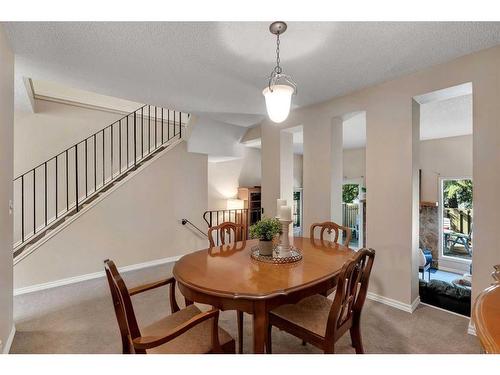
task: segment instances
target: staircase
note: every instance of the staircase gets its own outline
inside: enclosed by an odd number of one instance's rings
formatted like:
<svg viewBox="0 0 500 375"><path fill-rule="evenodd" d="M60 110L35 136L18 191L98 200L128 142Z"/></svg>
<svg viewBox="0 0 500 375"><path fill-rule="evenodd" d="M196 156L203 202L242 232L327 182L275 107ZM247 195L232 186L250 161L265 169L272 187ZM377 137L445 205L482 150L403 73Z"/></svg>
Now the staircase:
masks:
<svg viewBox="0 0 500 375"><path fill-rule="evenodd" d="M182 141L190 114L149 105L145 105L113 123L14 179L13 185L14 193L14 264L27 255L39 242L53 234L55 230L125 178L164 150L173 146Z"/></svg>

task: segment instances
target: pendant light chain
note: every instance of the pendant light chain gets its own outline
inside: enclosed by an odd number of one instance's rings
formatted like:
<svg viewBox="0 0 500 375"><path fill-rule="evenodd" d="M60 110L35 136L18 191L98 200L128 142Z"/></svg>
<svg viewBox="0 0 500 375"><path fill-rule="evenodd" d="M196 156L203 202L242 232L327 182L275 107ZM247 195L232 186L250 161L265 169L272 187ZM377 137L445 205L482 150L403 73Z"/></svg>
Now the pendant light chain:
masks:
<svg viewBox="0 0 500 375"><path fill-rule="evenodd" d="M276 54L276 58L277 64L275 68L276 73L280 74L282 73L282 69L280 66L280 34L277 34L277 41Z"/></svg>
<svg viewBox="0 0 500 375"><path fill-rule="evenodd" d="M280 64L281 63L280 54L280 38L281 32L277 32L273 34L277 35L276 36L276 65L273 69L269 78L268 87L271 92L273 92L273 86L279 84L283 82L291 86L294 90L294 95L297 91L297 86L291 77L283 73L283 69Z"/></svg>

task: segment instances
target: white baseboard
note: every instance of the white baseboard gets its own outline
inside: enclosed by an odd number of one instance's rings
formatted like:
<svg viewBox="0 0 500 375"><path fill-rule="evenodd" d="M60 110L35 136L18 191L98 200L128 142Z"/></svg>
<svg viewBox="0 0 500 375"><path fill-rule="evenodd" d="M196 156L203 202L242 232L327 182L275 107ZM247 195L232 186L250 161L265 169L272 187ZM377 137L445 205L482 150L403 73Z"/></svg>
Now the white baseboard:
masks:
<svg viewBox="0 0 500 375"><path fill-rule="evenodd" d="M476 336L476 332L474 322L473 324L472 318L469 322L467 333L471 335Z"/></svg>
<svg viewBox="0 0 500 375"><path fill-rule="evenodd" d="M420 297L421 296L417 296L417 297L413 302L410 307L411 307L411 313L413 313L421 302Z"/></svg>
<svg viewBox="0 0 500 375"><path fill-rule="evenodd" d="M10 333L3 347L2 352L4 354L9 354L12 343L15 335L16 331L15 325L13 325Z"/></svg>
<svg viewBox="0 0 500 375"><path fill-rule="evenodd" d="M87 274L77 276L44 283L21 288L14 289L14 296L30 293L53 288L76 283L88 280L104 277L106 273L103 271ZM182 255L169 257L131 265L120 267L119 271L123 273L168 263L177 261Z"/></svg>
<svg viewBox="0 0 500 375"><path fill-rule="evenodd" d="M412 304L406 304L402 302L386 297L376 294L372 292L367 292L367 298L374 301L379 302L406 312L411 313L415 310L420 303L420 298L419 296L414 300Z"/></svg>

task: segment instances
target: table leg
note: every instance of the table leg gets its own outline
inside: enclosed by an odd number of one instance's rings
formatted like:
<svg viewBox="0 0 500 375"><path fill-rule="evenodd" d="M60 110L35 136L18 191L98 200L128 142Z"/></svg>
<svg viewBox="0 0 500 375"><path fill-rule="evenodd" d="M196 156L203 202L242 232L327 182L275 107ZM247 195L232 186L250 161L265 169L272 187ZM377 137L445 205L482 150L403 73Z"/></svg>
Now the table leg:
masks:
<svg viewBox="0 0 500 375"><path fill-rule="evenodd" d="M254 354L263 354L265 351L265 342L266 342L268 319L265 303L255 303L253 318L253 340Z"/></svg>

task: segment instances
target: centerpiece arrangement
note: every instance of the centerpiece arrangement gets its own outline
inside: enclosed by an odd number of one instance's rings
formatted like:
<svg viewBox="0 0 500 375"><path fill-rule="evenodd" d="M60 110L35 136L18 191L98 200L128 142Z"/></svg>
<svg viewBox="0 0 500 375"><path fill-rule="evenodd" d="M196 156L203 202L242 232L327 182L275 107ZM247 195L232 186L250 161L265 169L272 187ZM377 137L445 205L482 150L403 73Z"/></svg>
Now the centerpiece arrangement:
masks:
<svg viewBox="0 0 500 375"><path fill-rule="evenodd" d="M277 217L273 218L264 217L258 222L250 227L250 238L259 239L259 245L253 248L251 256L257 260L270 263L291 263L299 261L302 257L301 251L290 244L289 235L289 227L292 222L292 216L291 207L286 205L286 200L277 199ZM277 237L279 234L279 241Z"/></svg>
<svg viewBox="0 0 500 375"><path fill-rule="evenodd" d="M276 218L270 218L264 217L258 222L250 227L250 237L253 238L259 239L259 251L260 255L267 256L272 256L274 247L273 240L280 234L281 230L281 226L280 221Z"/></svg>

